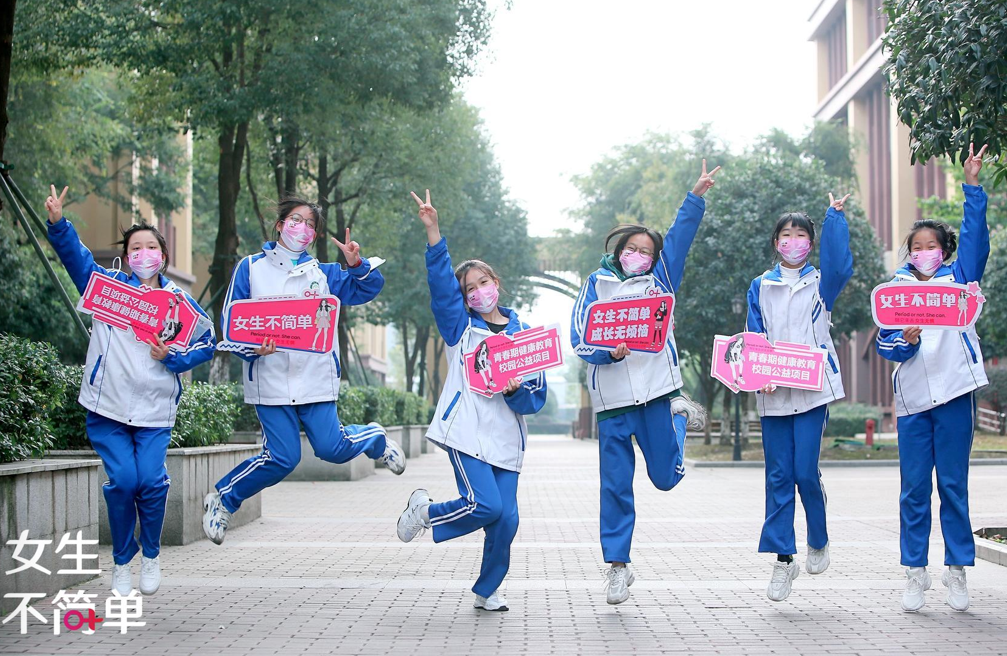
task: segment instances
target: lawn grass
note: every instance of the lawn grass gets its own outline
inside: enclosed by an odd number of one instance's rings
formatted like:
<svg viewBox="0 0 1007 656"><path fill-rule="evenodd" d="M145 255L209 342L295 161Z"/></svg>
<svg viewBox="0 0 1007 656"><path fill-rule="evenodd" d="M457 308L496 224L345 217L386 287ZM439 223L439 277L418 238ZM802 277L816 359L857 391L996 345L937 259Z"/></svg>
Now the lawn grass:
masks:
<svg viewBox="0 0 1007 656"><path fill-rule="evenodd" d="M898 460L897 440L875 440L875 449L836 442L838 438L823 438L821 450L821 460ZM710 461L731 461L733 454L733 445L719 445L719 438L714 436L712 445L704 445L701 438L689 438L686 443L686 457L693 460ZM991 433L976 433L973 443L971 458L975 459L990 458L1007 458L1007 437ZM742 452L742 461L763 461L764 457L760 438L754 436Z"/></svg>

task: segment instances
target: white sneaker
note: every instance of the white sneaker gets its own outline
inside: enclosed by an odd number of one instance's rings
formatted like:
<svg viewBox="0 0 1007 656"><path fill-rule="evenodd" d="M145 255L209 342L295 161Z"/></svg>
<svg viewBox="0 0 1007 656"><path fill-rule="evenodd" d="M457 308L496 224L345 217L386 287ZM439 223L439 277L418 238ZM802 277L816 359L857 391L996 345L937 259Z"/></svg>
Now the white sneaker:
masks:
<svg viewBox="0 0 1007 656"><path fill-rule="evenodd" d="M795 560L788 562L775 561L772 577L767 590L767 597L773 601L782 601L786 599L791 592L792 586L792 581L799 577L800 568L798 562Z"/></svg>
<svg viewBox="0 0 1007 656"><path fill-rule="evenodd" d="M376 460L378 462L384 464L388 470L397 475L401 475L406 470L406 457L399 444L395 441L386 437L386 448L384 454ZM378 425L373 423L369 425Z"/></svg>
<svg viewBox="0 0 1007 656"><path fill-rule="evenodd" d="M682 395L671 400L671 409L674 414L684 414L687 419L687 429L695 431L700 431L705 428L707 421L707 411L702 405L694 401L686 394L682 392Z"/></svg>
<svg viewBox="0 0 1007 656"><path fill-rule="evenodd" d="M946 601L949 606L953 609L960 612L966 611L969 608L970 604L965 571L962 566L949 566L942 576L942 583L948 590Z"/></svg>
<svg viewBox="0 0 1007 656"><path fill-rule="evenodd" d="M920 610L925 604L924 592L930 589L931 585L931 579L925 567L912 567L906 569L907 579L907 583L901 602L903 610L907 612L914 612Z"/></svg>
<svg viewBox="0 0 1007 656"><path fill-rule="evenodd" d="M808 545L808 552L806 564L806 570L808 574L815 575L822 573L828 568L830 564L829 547L828 543L821 549L816 549Z"/></svg>
<svg viewBox="0 0 1007 656"><path fill-rule="evenodd" d="M218 491L214 491L205 495L203 506L205 511L202 524L205 535L213 542L218 545L223 542L230 518L231 514L222 504Z"/></svg>
<svg viewBox="0 0 1007 656"><path fill-rule="evenodd" d="M140 592L144 595L152 595L158 591L161 580L161 574L159 566L159 557L151 558L141 557L141 571L139 583Z"/></svg>
<svg viewBox="0 0 1007 656"><path fill-rule="evenodd" d="M622 603L628 599L630 595L628 588L635 582L635 577L629 565L627 564L622 567L618 567L612 566L605 572L607 592L607 603L614 605Z"/></svg>
<svg viewBox="0 0 1007 656"><path fill-rule="evenodd" d="M131 573L131 568L129 563L121 565L114 564L112 576L112 587L113 591L118 591L121 596L127 596L132 592Z"/></svg>
<svg viewBox="0 0 1007 656"><path fill-rule="evenodd" d="M506 600L495 591L488 598L476 595L474 605L475 608L491 611L509 611Z"/></svg>
<svg viewBox="0 0 1007 656"><path fill-rule="evenodd" d="M407 543L430 528L429 516L424 520L425 511L433 501L425 489L417 489L409 497L406 508L397 521L397 535L400 540Z"/></svg>

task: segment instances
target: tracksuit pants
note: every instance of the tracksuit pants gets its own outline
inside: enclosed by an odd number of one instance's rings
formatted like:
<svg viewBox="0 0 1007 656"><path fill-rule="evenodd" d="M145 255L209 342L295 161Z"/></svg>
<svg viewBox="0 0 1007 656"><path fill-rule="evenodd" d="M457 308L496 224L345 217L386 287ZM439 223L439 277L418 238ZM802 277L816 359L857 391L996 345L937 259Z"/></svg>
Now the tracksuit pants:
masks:
<svg viewBox="0 0 1007 656"><path fill-rule="evenodd" d="M932 522L931 510L932 476L936 466L938 492L940 499L940 520L945 546L945 565L972 566L975 560L975 545L968 509L968 481L969 459L974 433L975 401L971 391L933 409L897 418L901 481L900 510L900 534L901 564L908 567L922 567L928 564L929 540Z"/></svg>
<svg viewBox="0 0 1007 656"><path fill-rule="evenodd" d="M442 542L483 529L485 533L481 571L471 591L487 598L497 590L508 572L510 561L510 549L519 525L517 500L518 472L500 468L456 450L447 448L454 471L460 497L451 501L431 504L428 509L434 542Z"/></svg>
<svg viewBox="0 0 1007 656"><path fill-rule="evenodd" d="M635 407L628 412L598 422L601 490L600 509L600 539L605 562L630 562L630 551L635 522L635 510L633 484L635 469L635 453L632 439L634 435L644 457L650 479L658 489L666 491L676 486L685 475L684 452L686 433L686 416L671 412L671 399L662 399Z"/></svg>
<svg viewBox="0 0 1007 656"><path fill-rule="evenodd" d="M824 404L800 414L761 417L762 439L765 459L766 497L766 513L758 551L787 555L797 554L794 526L796 498L795 487L800 494L806 517L808 545L819 550L827 544L826 507L827 498L821 479L819 464L821 444L828 418L828 405Z"/></svg>
<svg viewBox="0 0 1007 656"><path fill-rule="evenodd" d="M261 453L241 463L216 484L223 506L233 514L244 500L281 481L297 466L301 456L300 429L302 425L317 458L337 464L346 463L362 453L375 460L384 454L386 443L384 429L377 425L354 425L344 426L339 422L335 401L291 406L255 405L256 412L262 427L263 440Z"/></svg>
<svg viewBox="0 0 1007 656"><path fill-rule="evenodd" d="M131 426L89 411L86 420L86 429L90 442L102 461L108 479L101 488L106 501L112 540L113 563L120 565L129 563L140 549L145 557L154 558L159 556L161 535L170 480L167 473L165 460L171 437L171 427L139 427ZM140 544L134 536L138 516L140 528Z"/></svg>

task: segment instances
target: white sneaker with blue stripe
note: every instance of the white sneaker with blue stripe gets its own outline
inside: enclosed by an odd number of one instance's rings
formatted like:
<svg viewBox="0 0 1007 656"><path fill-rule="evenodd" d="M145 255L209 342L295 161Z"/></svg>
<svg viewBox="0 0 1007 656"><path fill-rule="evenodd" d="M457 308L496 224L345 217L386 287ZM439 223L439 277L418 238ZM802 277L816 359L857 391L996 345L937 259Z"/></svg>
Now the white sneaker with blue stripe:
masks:
<svg viewBox="0 0 1007 656"><path fill-rule="evenodd" d="M222 543L232 514L222 504L219 493L216 490L205 495L203 507L205 511L202 524L205 535L213 542L218 545Z"/></svg>

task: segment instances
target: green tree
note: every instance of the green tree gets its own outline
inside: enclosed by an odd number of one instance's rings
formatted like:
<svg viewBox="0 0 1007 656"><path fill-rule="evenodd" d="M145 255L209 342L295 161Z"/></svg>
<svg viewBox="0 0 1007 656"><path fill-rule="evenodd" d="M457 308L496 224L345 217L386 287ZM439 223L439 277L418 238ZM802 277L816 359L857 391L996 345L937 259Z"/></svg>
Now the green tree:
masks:
<svg viewBox="0 0 1007 656"><path fill-rule="evenodd" d="M883 42L888 59L884 69L891 95L896 99L899 120L910 127L912 162L926 162L932 157L948 156L953 161L965 162L970 142L989 143L991 155L1002 153L1002 140L1007 127L1007 29L1007 4L999 0L886 0L883 9L887 15L889 27ZM1007 169L1000 166L993 181L998 183L1007 173Z"/></svg>

